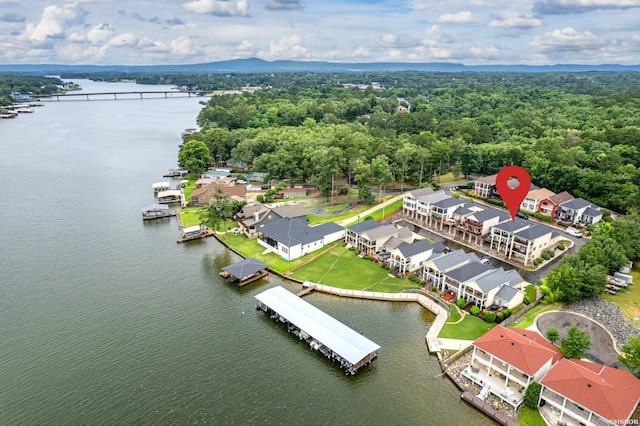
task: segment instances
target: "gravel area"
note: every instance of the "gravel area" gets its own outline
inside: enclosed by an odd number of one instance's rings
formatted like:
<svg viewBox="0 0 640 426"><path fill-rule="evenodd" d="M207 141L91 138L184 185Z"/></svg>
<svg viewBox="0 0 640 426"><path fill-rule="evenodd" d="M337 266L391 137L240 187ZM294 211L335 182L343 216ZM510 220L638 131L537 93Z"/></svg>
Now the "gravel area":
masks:
<svg viewBox="0 0 640 426"><path fill-rule="evenodd" d="M618 349L623 345L628 343L630 337L640 335L640 328L630 323L625 316L615 304L609 301L599 297L591 297L593 298L584 299L566 306L566 310L584 315L602 324L615 338Z"/></svg>

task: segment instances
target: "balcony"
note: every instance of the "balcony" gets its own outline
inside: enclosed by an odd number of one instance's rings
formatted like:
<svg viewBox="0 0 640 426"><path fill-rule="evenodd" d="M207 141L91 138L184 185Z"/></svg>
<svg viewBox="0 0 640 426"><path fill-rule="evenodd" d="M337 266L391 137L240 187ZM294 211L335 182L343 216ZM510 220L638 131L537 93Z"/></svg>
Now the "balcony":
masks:
<svg viewBox="0 0 640 426"><path fill-rule="evenodd" d="M476 366L469 366L461 372L462 376L483 387L488 387L490 392L498 398L516 408L522 403L523 397L521 390L522 386L518 384L508 381L505 387L505 380L504 376L500 377L496 376L494 371L490 376L487 367L478 363Z"/></svg>

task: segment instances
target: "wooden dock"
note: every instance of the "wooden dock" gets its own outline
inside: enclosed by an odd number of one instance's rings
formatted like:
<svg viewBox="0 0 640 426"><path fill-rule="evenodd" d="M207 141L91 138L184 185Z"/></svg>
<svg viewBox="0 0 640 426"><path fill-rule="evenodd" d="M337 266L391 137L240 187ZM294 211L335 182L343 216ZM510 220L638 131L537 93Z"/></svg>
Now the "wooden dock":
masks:
<svg viewBox="0 0 640 426"><path fill-rule="evenodd" d="M268 270L265 269L258 272L253 276L244 280L241 281L234 277L231 277L230 282L237 283L238 286L241 287L245 285L249 284L260 279L268 276Z"/></svg>
<svg viewBox="0 0 640 426"><path fill-rule="evenodd" d="M315 290L315 285L312 284L307 287L304 288L296 294L296 296L301 297L302 297L310 293L314 290Z"/></svg>
<svg viewBox="0 0 640 426"><path fill-rule="evenodd" d="M518 426L518 423L513 419L499 412L490 404L483 401L469 391L465 391L461 396L461 398L496 421L502 425L507 426Z"/></svg>

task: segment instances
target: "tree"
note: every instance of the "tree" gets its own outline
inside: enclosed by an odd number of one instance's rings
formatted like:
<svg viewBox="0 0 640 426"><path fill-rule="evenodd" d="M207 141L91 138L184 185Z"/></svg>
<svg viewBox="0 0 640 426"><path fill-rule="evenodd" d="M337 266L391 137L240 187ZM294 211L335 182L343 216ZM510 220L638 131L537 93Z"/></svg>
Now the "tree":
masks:
<svg viewBox="0 0 640 426"><path fill-rule="evenodd" d="M629 371L637 377L640 378L640 336L631 336L627 344L622 345L621 349L623 354L619 355L618 359L629 369Z"/></svg>
<svg viewBox="0 0 640 426"><path fill-rule="evenodd" d="M542 387L541 383L535 382L531 382L528 387L527 387L523 396L523 403L526 407L534 409L538 406L539 397Z"/></svg>
<svg viewBox="0 0 640 426"><path fill-rule="evenodd" d="M179 166L192 172L200 174L208 168L212 161L211 154L205 142L194 140L186 141L178 153L178 162Z"/></svg>
<svg viewBox="0 0 640 426"><path fill-rule="evenodd" d="M223 193L221 189L218 187L214 198L212 198L211 202L199 215L201 222L214 231L218 229L221 224L227 219L231 218L234 213L234 202L229 195Z"/></svg>
<svg viewBox="0 0 640 426"><path fill-rule="evenodd" d="M577 325L573 324L565 329L569 337L561 339L559 347L565 357L578 359L585 358L587 354L586 351L591 348L592 343L589 338L586 332L577 327Z"/></svg>
<svg viewBox="0 0 640 426"><path fill-rule="evenodd" d="M550 342L555 344L559 338L559 332L556 328L552 327L551 327L547 329L545 333L546 337Z"/></svg>
<svg viewBox="0 0 640 426"><path fill-rule="evenodd" d="M371 170L372 176L375 181L378 185L379 189L379 200L381 201L384 196L384 190L387 184L393 181L393 176L387 155L381 154L374 158L371 162Z"/></svg>

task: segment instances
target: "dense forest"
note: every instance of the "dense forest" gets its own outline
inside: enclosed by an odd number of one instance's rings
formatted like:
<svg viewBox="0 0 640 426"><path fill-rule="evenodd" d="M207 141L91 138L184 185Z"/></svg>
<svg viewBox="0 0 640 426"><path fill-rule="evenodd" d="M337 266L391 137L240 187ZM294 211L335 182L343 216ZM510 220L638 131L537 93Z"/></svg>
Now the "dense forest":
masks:
<svg viewBox="0 0 640 426"><path fill-rule="evenodd" d="M241 95L215 95L197 117L201 131L190 137L205 143L215 161L231 160L249 165L253 170L267 172L275 177L314 182L327 194L333 180L356 183L363 189L391 184L421 186L449 171L462 177L471 174L491 174L510 164L521 165L529 171L534 184L559 192L565 190L619 213L637 213L640 206L640 73L591 73L508 74L486 73L406 73L327 75L310 74L253 76L249 75L212 76L213 88L237 89L243 85L262 85L265 89ZM378 82L383 89L343 88L343 83L369 83ZM193 76L195 87L205 84Z"/></svg>
<svg viewBox="0 0 640 426"><path fill-rule="evenodd" d="M20 74L0 74L0 106L5 105L10 105L12 101L10 94L14 92L29 93L35 95L56 93L60 90L61 80L53 77L33 76L27 76Z"/></svg>

